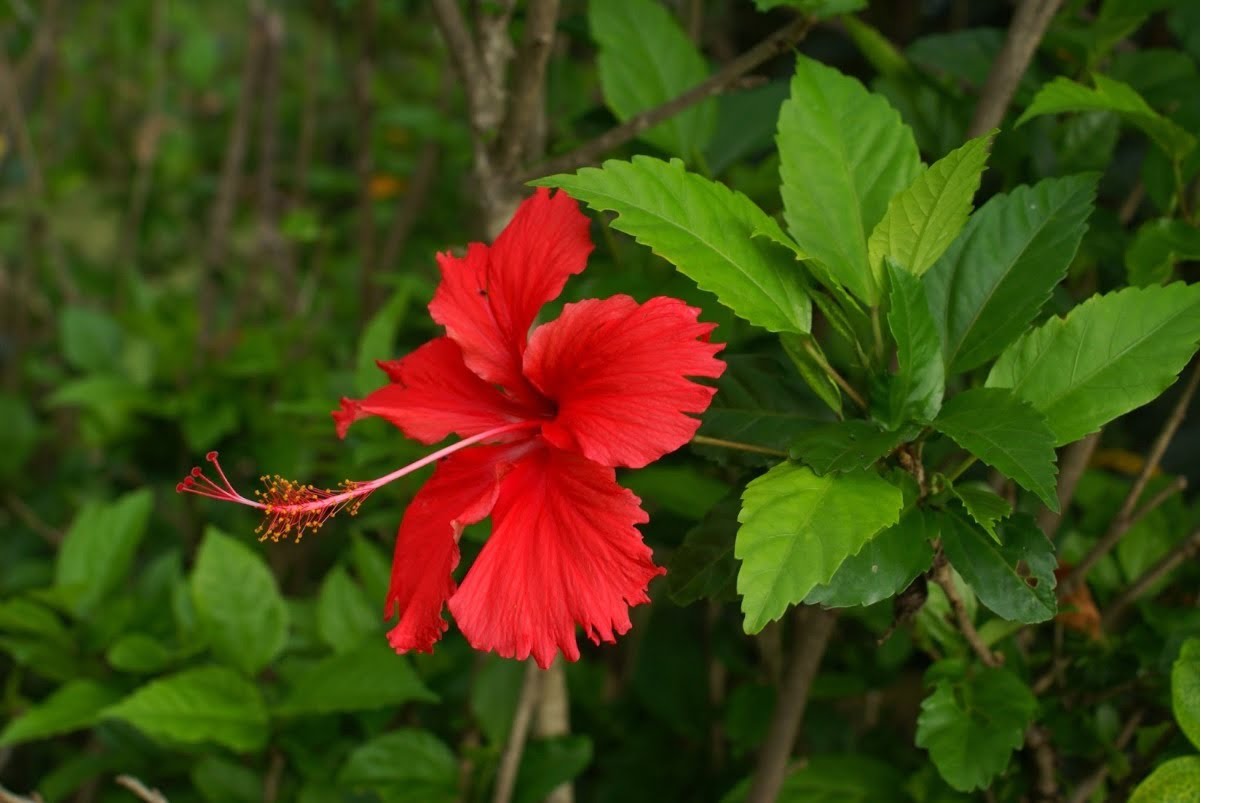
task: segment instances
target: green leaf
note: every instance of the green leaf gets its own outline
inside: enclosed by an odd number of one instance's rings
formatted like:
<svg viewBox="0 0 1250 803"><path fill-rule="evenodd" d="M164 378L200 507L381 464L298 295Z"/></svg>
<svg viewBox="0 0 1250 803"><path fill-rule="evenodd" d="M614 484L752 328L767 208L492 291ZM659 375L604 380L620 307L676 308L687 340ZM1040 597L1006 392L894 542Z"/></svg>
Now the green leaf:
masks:
<svg viewBox="0 0 1250 803"><path fill-rule="evenodd" d="M526 665L517 661L504 659L492 654L481 655L482 662L474 671L471 682L470 707L479 726L491 745L502 746L506 742L516 710L526 671Z"/></svg>
<svg viewBox="0 0 1250 803"><path fill-rule="evenodd" d="M889 259L887 263L890 308L886 319L897 346L898 371L890 377L884 418L887 428L895 429L908 420L928 422L939 412L945 389L945 368L942 357L941 343L935 322L927 304L925 288L921 281Z"/></svg>
<svg viewBox="0 0 1250 803"><path fill-rule="evenodd" d="M517 775L514 803L539 803L547 798L550 793L562 784L573 780L590 765L593 755L593 744L590 738L584 735L571 735L532 740L527 743Z"/></svg>
<svg viewBox="0 0 1250 803"><path fill-rule="evenodd" d="M1035 185L1018 187L1009 194L995 196L975 213L967 227L924 278L930 306L941 337L949 373L968 371L988 361L1026 330L1065 273L1076 252L1094 205L1096 177L1089 174L1042 181Z"/></svg>
<svg viewBox="0 0 1250 803"><path fill-rule="evenodd" d="M720 501L729 493L730 486L693 465L675 465L653 464L638 470L630 471L618 480L622 486L636 493L643 499L644 507L649 510L663 510L693 521L699 521Z"/></svg>
<svg viewBox="0 0 1250 803"><path fill-rule="evenodd" d="M197 761L191 772L191 780L202 801L209 803L248 803L264 799L263 782L259 772L238 762L211 755Z"/></svg>
<svg viewBox="0 0 1250 803"><path fill-rule="evenodd" d="M867 0L754 0L756 8L762 11L767 11L784 6L793 8L815 17L825 17L857 11L867 7Z"/></svg>
<svg viewBox="0 0 1250 803"><path fill-rule="evenodd" d="M997 523L1004 517L1010 514L1012 510L1011 504L988 487L978 483L963 483L951 487L952 492L975 522L997 543L1002 543L997 531Z"/></svg>
<svg viewBox="0 0 1250 803"><path fill-rule="evenodd" d="M110 666L122 672L143 673L157 672L168 667L175 657L175 653L163 642L143 633L132 633L123 636L109 647L106 658Z"/></svg>
<svg viewBox="0 0 1250 803"><path fill-rule="evenodd" d="M883 97L869 93L860 82L800 54L789 100L783 104L778 125L777 143L781 159L782 196L789 230L803 250L813 258L812 268L824 283L842 285L867 305L875 306L883 293L883 276L871 270L867 245L868 235L885 214L891 198L907 187L922 170L915 139L898 114Z"/></svg>
<svg viewBox="0 0 1250 803"><path fill-rule="evenodd" d="M0 732L0 747L6 747L84 729L95 724L100 711L115 702L120 694L92 680L72 680L20 715L13 719Z"/></svg>
<svg viewBox="0 0 1250 803"><path fill-rule="evenodd" d="M261 749L267 742L268 716L265 704L258 687L234 670L219 666L203 666L154 680L136 691L119 703L103 711L101 716L124 720L150 736L186 743L212 742L238 752L251 752Z"/></svg>
<svg viewBox="0 0 1250 803"><path fill-rule="evenodd" d="M389 586L391 569L388 559L375 544L358 534L352 534L351 562L364 590L367 599L375 606L379 608L383 606Z"/></svg>
<svg viewBox="0 0 1250 803"><path fill-rule="evenodd" d="M250 674L255 674L281 652L286 643L289 614L269 568L258 555L238 541L210 526L202 541L190 579L191 594L202 631L213 650L222 660Z"/></svg>
<svg viewBox="0 0 1250 803"><path fill-rule="evenodd" d="M1180 161L1197 146L1196 137L1156 111L1130 86L1107 76L1093 73L1094 88L1089 88L1064 77L1057 77L1041 88L1015 125L1019 126L1038 115L1091 111L1113 111L1147 135L1174 161Z"/></svg>
<svg viewBox="0 0 1250 803"><path fill-rule="evenodd" d="M669 595L678 605L686 606L700 599L711 599L726 602L735 599L734 582L738 569L733 553L740 501L736 496L720 502L709 512L702 522L689 531L682 544L667 562Z"/></svg>
<svg viewBox="0 0 1250 803"><path fill-rule="evenodd" d="M339 782L347 787L368 789L381 793L385 800L419 800L434 803L450 802L458 799L459 765L455 754L438 738L425 731L403 729L385 733L356 748L349 756L338 777Z"/></svg>
<svg viewBox="0 0 1250 803"><path fill-rule="evenodd" d="M619 213L610 226L633 236L717 298L739 316L770 331L804 333L810 331L811 311L804 278L791 256L767 239L753 237L775 223L745 195L686 171L680 160L665 161L638 155L631 161L608 160L601 168L583 168L574 175L556 175L531 183L540 186L560 187L597 210Z"/></svg>
<svg viewBox="0 0 1250 803"><path fill-rule="evenodd" d="M1106 423L1153 400L1171 384L1196 351L1199 337L1199 286L1175 283L1164 286L1125 289L1103 296L1096 295L1072 310L1066 318L1054 318L1025 335L1002 354L989 373L986 386L1008 388L1045 415L1056 436L1056 445L1068 444L1102 427Z"/></svg>
<svg viewBox="0 0 1250 803"><path fill-rule="evenodd" d="M362 643L350 651L329 656L295 676L291 688L277 712L285 716L292 716L389 708L414 700L433 702L439 699L420 679L408 658L397 654L382 639L376 638Z"/></svg>
<svg viewBox="0 0 1250 803"><path fill-rule="evenodd" d="M1053 545L1029 517L1022 515L1011 516L1003 525L1001 546L994 543L984 531L974 526L961 516L947 513L941 519L942 547L951 564L973 590L984 605L1003 618L1026 623L1047 621L1056 615L1055 572L1057 565Z"/></svg>
<svg viewBox="0 0 1250 803"><path fill-rule="evenodd" d="M933 562L934 552L930 542L939 536L935 514L913 506L902 517L898 523L886 529L866 543L858 553L846 559L827 583L817 586L807 595L805 602L835 608L870 605L893 596L908 587L914 579L927 570Z"/></svg>
<svg viewBox="0 0 1250 803"><path fill-rule="evenodd" d="M1195 747L1199 749L1200 729L1200 673L1199 642L1198 638L1190 638L1183 644L1179 655L1172 668L1171 681L1173 712L1180 729Z"/></svg>
<svg viewBox="0 0 1250 803"><path fill-rule="evenodd" d="M1023 746L1024 734L1037 709L1037 702L1026 684L1009 670L981 668L969 678L957 680L943 679L921 705L921 713L917 722L916 745L927 750L943 779L955 789L966 792L985 787L1006 768L1013 752Z"/></svg>
<svg viewBox="0 0 1250 803"><path fill-rule="evenodd" d="M1055 436L1045 417L1028 403L1017 398L1005 390L992 388L975 388L957 395L946 403L933 423L934 428L954 440L958 445L1028 490L1038 495L1049 508L1058 511Z"/></svg>
<svg viewBox="0 0 1250 803"><path fill-rule="evenodd" d="M326 577L317 601L316 614L318 632L324 642L337 653L348 651L366 637L374 636L381 629L382 621L381 611L376 605L371 605L360 588L342 566L338 564Z"/></svg>
<svg viewBox="0 0 1250 803"><path fill-rule="evenodd" d="M804 463L820 476L832 472L844 472L867 468L889 453L902 442L907 433L896 431L883 431L869 421L857 419L849 419L810 430L793 443L790 450L791 457Z"/></svg>
<svg viewBox="0 0 1250 803"><path fill-rule="evenodd" d="M408 293L401 289L394 293L383 307L373 316L363 330L357 350L355 376L355 391L364 396L382 384L381 373L376 364L378 360L389 360L394 358L396 336L408 306Z"/></svg>
<svg viewBox="0 0 1250 803"><path fill-rule="evenodd" d="M815 585L828 582L845 559L856 553L872 536L898 520L902 499L901 491L871 471L818 476L802 465L788 460L751 482L744 493L734 556L742 560L737 586L743 596L744 630L748 633L758 633L765 624L780 617L789 605L802 601Z"/></svg>
<svg viewBox="0 0 1250 803"><path fill-rule="evenodd" d="M112 316L93 309L81 307L66 307L59 313L58 322L62 353L69 364L82 371L92 373L107 373L116 365L117 357L123 348L124 332Z"/></svg>
<svg viewBox="0 0 1250 803"><path fill-rule="evenodd" d="M843 413L841 390L830 376L828 361L810 336L784 333L779 337L783 348L805 382L832 410L840 415Z"/></svg>
<svg viewBox="0 0 1250 803"><path fill-rule="evenodd" d="M0 392L0 419L6 423L0 430L0 479L16 475L32 454L39 439L40 431L39 422L26 399Z"/></svg>
<svg viewBox="0 0 1250 803"><path fill-rule="evenodd" d="M76 590L75 611L84 616L125 578L130 571L136 550L145 533L155 497L150 489L142 489L128 494L109 504L90 503L82 508L71 525L57 553L55 568L56 586Z"/></svg>
<svg viewBox="0 0 1250 803"><path fill-rule="evenodd" d="M1143 224L1134 235L1125 255L1129 283L1135 286L1143 286L1166 283L1172 279L1175 266L1178 261L1199 259L1199 234L1198 229L1183 221L1164 218L1158 218Z"/></svg>
<svg viewBox="0 0 1250 803"><path fill-rule="evenodd" d="M604 100L619 120L624 121L676 97L705 79L709 68L695 45L664 6L654 0L639 0L623 3L612 0L590 0L589 20L591 34L599 49L596 61ZM641 134L641 139L670 154L692 161L707 146L715 130L716 108L714 101L709 98Z"/></svg>
<svg viewBox="0 0 1250 803"><path fill-rule="evenodd" d="M989 144L997 132L992 132L968 142L929 167L906 189L891 199L884 217L874 228L868 241L868 255L874 274L880 274L883 260L889 257L915 276L922 276L953 242L971 215L973 200L989 155Z"/></svg>
<svg viewBox="0 0 1250 803"><path fill-rule="evenodd" d="M1200 759L1196 756L1183 756L1168 760L1159 765L1138 785L1129 798L1128 803L1200 803Z"/></svg>

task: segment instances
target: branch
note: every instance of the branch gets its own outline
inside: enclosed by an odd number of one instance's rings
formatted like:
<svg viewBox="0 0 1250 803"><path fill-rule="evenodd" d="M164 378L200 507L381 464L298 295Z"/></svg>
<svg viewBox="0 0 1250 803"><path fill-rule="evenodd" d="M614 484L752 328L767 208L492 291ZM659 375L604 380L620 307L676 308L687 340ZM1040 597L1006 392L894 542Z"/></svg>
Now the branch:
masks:
<svg viewBox="0 0 1250 803"><path fill-rule="evenodd" d="M1112 629L1125 612L1158 581L1198 553L1200 546L1200 531L1196 529L1168 553L1147 569L1116 599L1107 607L1104 617L1104 627L1108 630Z"/></svg>
<svg viewBox="0 0 1250 803"><path fill-rule="evenodd" d="M431 0L435 21L448 48L452 63L469 98L472 108L478 105L475 97L480 93L483 69L481 65L479 55L468 26L455 0Z"/></svg>
<svg viewBox="0 0 1250 803"><path fill-rule="evenodd" d="M11 792L0 784L0 803L43 803L43 799L37 793L33 793L32 797L24 797Z"/></svg>
<svg viewBox="0 0 1250 803"><path fill-rule="evenodd" d="M815 22L811 18L799 17L726 65L716 74L669 101L639 114L619 126L567 153L523 170L517 180L524 181L578 168L594 160L600 155L629 141L640 133L661 123L705 99L722 91L747 73L774 57L790 49L803 39Z"/></svg>
<svg viewBox="0 0 1250 803"><path fill-rule="evenodd" d="M146 803L168 803L166 798L156 789L147 786L137 778L129 775L120 775L115 778L116 783L131 792Z"/></svg>
<svg viewBox="0 0 1250 803"><path fill-rule="evenodd" d="M495 169L502 175L510 175L519 165L529 133L543 112L540 101L547 71L547 66L555 36L556 24L559 16L560 0L531 0L527 12L524 46L515 70L516 74L496 150Z"/></svg>
<svg viewBox="0 0 1250 803"><path fill-rule="evenodd" d="M537 665L530 660L527 666L508 739L500 761L492 801L496 803L507 803L511 800L518 770L528 736L532 719L538 702L540 689L540 671Z"/></svg>
<svg viewBox="0 0 1250 803"><path fill-rule="evenodd" d="M64 538L64 534L43 520L38 513L14 493L8 492L5 496L5 503L18 518L53 547L59 546Z"/></svg>
<svg viewBox="0 0 1250 803"><path fill-rule="evenodd" d="M778 692L777 703L764 741L760 749L759 762L746 799L748 803L772 803L777 797L785 780L787 765L796 740L810 689L835 626L836 613L816 606L802 606L795 611L796 631L792 660Z"/></svg>
<svg viewBox="0 0 1250 803"><path fill-rule="evenodd" d="M698 435L692 437L692 443L772 456L786 458L790 455L786 452L762 446Z"/></svg>
<svg viewBox="0 0 1250 803"><path fill-rule="evenodd" d="M1062 0L1022 0L1011 20L1003 47L996 56L968 130L968 138L978 137L1000 126L1024 74L1051 20L1062 4Z"/></svg>
<svg viewBox="0 0 1250 803"><path fill-rule="evenodd" d="M993 653L981 638L972 621L951 575L949 563L944 556L939 556L935 562L932 572L932 578L942 590L950 603L959 630L983 664L989 667L1000 667L1003 662L1002 656Z"/></svg>
<svg viewBox="0 0 1250 803"><path fill-rule="evenodd" d="M1026 741L1033 754L1037 769L1036 789L1040 803L1048 803L1058 799L1057 765L1055 752L1046 733L1040 726L1031 725L1026 732Z"/></svg>
<svg viewBox="0 0 1250 803"><path fill-rule="evenodd" d="M540 681L535 726L535 735L541 737L558 736L567 735L570 731L569 698L562 660L558 656L551 666L539 674ZM546 803L573 803L574 797L572 783L566 782L551 792L546 799Z"/></svg>
<svg viewBox="0 0 1250 803"><path fill-rule="evenodd" d="M1107 532L1064 580L1058 590L1060 596L1081 582L1096 563L1114 548L1142 515L1165 500L1168 489L1145 505L1138 516L1137 506L1145 487L1154 473L1180 425L1196 391L1199 379L1199 370L1196 366L1174 408L1156 438L1136 479Z"/></svg>

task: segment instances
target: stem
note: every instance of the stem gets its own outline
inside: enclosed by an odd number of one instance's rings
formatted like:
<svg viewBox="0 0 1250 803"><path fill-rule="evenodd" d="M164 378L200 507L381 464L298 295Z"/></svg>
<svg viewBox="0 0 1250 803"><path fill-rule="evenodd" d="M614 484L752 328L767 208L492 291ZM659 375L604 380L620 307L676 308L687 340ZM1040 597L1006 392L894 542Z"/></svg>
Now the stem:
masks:
<svg viewBox="0 0 1250 803"><path fill-rule="evenodd" d="M803 342L804 347L813 357L824 371L835 384L864 411L868 411L868 404L862 395L843 377L830 364L814 339L809 335Z"/></svg>
<svg viewBox="0 0 1250 803"><path fill-rule="evenodd" d="M1002 665L1002 657L993 653L981 638L972 621L951 575L949 563L944 556L940 556L935 562L931 578L943 591L949 602L959 630L983 664L989 667L997 667Z"/></svg>
<svg viewBox="0 0 1250 803"><path fill-rule="evenodd" d="M1200 530L1195 530L1167 554L1143 572L1141 576L1107 607L1103 618L1104 628L1108 631L1115 626L1128 608L1149 590L1157 582L1199 551L1200 543Z"/></svg>
<svg viewBox="0 0 1250 803"><path fill-rule="evenodd" d="M948 484L953 485L955 481L979 460L975 455L969 455L953 472L946 477Z"/></svg>
<svg viewBox="0 0 1250 803"><path fill-rule="evenodd" d="M1019 84L1051 20L1060 7L1062 0L1023 0L1014 13L1002 48L996 57L981 95L968 131L968 137L974 139L1001 125Z"/></svg>
<svg viewBox="0 0 1250 803"><path fill-rule="evenodd" d="M527 665L523 683L506 745L500 761L493 797L493 803L507 803L511 800L519 767L535 709L539 698L540 684L539 667L531 660Z"/></svg>
<svg viewBox="0 0 1250 803"><path fill-rule="evenodd" d="M699 435L695 435L692 439L693 443L730 449L741 451L785 458L789 457L787 452L756 445Z"/></svg>

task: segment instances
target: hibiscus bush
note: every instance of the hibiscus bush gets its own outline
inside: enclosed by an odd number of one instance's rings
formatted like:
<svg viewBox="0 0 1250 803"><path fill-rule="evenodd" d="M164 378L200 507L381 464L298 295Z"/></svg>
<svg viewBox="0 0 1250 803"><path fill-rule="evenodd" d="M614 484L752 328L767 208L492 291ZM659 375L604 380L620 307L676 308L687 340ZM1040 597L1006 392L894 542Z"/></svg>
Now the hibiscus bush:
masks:
<svg viewBox="0 0 1250 803"><path fill-rule="evenodd" d="M762 801L1197 800L1199 767L1198 510L1199 186L1198 0L871 0L330 0L314 3L122 0L9 5L0 57L0 460L0 799L20 801Z"/></svg>

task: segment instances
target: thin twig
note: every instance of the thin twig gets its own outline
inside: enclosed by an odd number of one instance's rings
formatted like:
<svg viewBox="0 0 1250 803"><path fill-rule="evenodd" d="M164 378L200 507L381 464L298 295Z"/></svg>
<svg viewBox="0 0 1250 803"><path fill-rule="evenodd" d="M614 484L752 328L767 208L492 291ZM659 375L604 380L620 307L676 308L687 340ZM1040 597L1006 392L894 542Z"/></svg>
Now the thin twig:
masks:
<svg viewBox="0 0 1250 803"><path fill-rule="evenodd" d="M1101 437L1101 431L1097 431L1068 446L1064 451L1060 461L1057 482L1057 493L1060 509L1056 512L1045 508L1038 516L1039 527L1047 537L1053 539L1075 493L1077 486L1087 467Z"/></svg>
<svg viewBox="0 0 1250 803"><path fill-rule="evenodd" d="M601 155L629 141L640 133L665 121L697 103L724 90L744 75L774 57L790 49L803 39L814 23L810 17L800 17L783 27L755 46L732 61L715 74L672 100L641 113L615 128L567 153L523 170L517 180L524 181L578 168L595 160Z"/></svg>
<svg viewBox="0 0 1250 803"><path fill-rule="evenodd" d="M524 45L516 66L516 73L496 149L494 167L501 175L508 175L515 171L521 160L535 120L542 115L540 100L547 72L547 66L553 43L560 5L559 0L531 0L527 9Z"/></svg>
<svg viewBox="0 0 1250 803"><path fill-rule="evenodd" d="M1199 374L1198 365L1194 370L1168 418L1156 438L1134 483L1107 531L1103 536L1064 580L1057 592L1061 595L1081 582L1096 563L1116 546L1136 521L1135 514L1139 500L1183 420L1198 386Z"/></svg>
<svg viewBox="0 0 1250 803"><path fill-rule="evenodd" d="M448 48L453 67L456 71L469 102L471 127L476 131L486 129L490 116L485 98L486 79L478 50L468 26L456 0L431 0L430 6L433 10L436 24Z"/></svg>
<svg viewBox="0 0 1250 803"><path fill-rule="evenodd" d="M831 365L813 338L809 336L803 340L803 347L815 360L825 374L850 398L859 406L861 410L868 411L869 405L863 396L838 372Z"/></svg>
<svg viewBox="0 0 1250 803"><path fill-rule="evenodd" d="M117 784L125 788L146 803L168 803L167 799L156 789L147 786L137 778L129 775L120 775L115 778Z"/></svg>
<svg viewBox="0 0 1250 803"><path fill-rule="evenodd" d="M789 457L786 452L767 447L699 435L695 435L691 442L703 445L717 447L778 457Z"/></svg>
<svg viewBox="0 0 1250 803"><path fill-rule="evenodd" d="M935 561L931 576L934 581L942 590L949 601L956 624L961 633L981 662L990 667L1002 666L1003 656L993 653L981 638L974 625L952 576L949 563L944 556L939 555Z"/></svg>
<svg viewBox="0 0 1250 803"><path fill-rule="evenodd" d="M1160 580L1198 553L1200 546L1200 531L1196 528L1192 533L1165 555L1148 568L1105 609L1103 619L1104 629L1111 630L1131 606Z"/></svg>
<svg viewBox="0 0 1250 803"><path fill-rule="evenodd" d="M1051 20L1062 4L1062 0L1022 0L1013 15L1004 43L991 68L968 130L968 138L978 137L1001 125L1020 82Z"/></svg>
<svg viewBox="0 0 1250 803"><path fill-rule="evenodd" d="M527 665L507 742L501 757L492 799L494 803L507 803L511 800L518 770L530 729L531 722L538 702L540 689L540 668L531 660Z"/></svg>
<svg viewBox="0 0 1250 803"><path fill-rule="evenodd" d="M282 776L286 761L284 754L276 749L272 751L270 762L264 780L263 791L265 803L274 803L278 798Z"/></svg>
<svg viewBox="0 0 1250 803"><path fill-rule="evenodd" d="M0 784L0 803L43 803L42 798L36 793L32 793L32 797L24 797L9 791Z"/></svg>
<svg viewBox="0 0 1250 803"><path fill-rule="evenodd" d="M1058 798L1057 763L1054 748L1044 730L1039 725L1031 725L1026 732L1026 741L1033 755L1037 770L1036 788L1038 803L1050 803Z"/></svg>
<svg viewBox="0 0 1250 803"><path fill-rule="evenodd" d="M794 613L796 631L791 660L784 679L778 691L777 701L767 733L760 749L757 767L746 799L748 803L772 803L777 797L785 780L786 770L799 730L811 685L816 675L836 622L836 613L816 606L801 606Z"/></svg>
<svg viewBox="0 0 1250 803"><path fill-rule="evenodd" d="M64 538L64 534L43 520L38 513L14 493L8 492L5 496L5 503L17 516L25 524L52 546L59 546Z"/></svg>

